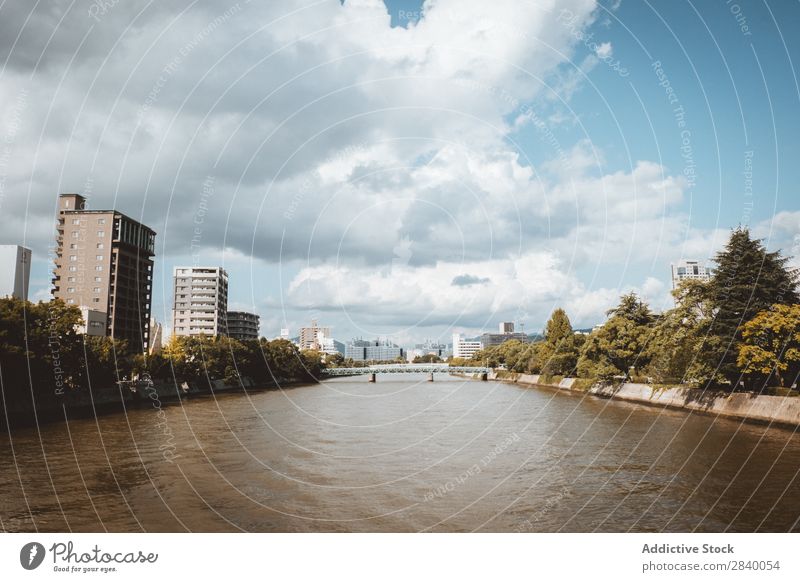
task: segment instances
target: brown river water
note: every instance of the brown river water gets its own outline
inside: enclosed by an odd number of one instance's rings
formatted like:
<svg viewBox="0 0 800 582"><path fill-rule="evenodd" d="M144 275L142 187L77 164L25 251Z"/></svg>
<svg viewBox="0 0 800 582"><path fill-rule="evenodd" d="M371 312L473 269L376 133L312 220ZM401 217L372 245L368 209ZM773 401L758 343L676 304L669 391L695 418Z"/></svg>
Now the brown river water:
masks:
<svg viewBox="0 0 800 582"><path fill-rule="evenodd" d="M361 376L277 391L211 396L150 408L28 429L0 436L0 529L7 531L246 531L270 532L361 531L371 532L466 531L576 532L599 531L800 531L800 436L794 431L544 389L439 376L430 384L423 376L382 375L374 385Z"/></svg>

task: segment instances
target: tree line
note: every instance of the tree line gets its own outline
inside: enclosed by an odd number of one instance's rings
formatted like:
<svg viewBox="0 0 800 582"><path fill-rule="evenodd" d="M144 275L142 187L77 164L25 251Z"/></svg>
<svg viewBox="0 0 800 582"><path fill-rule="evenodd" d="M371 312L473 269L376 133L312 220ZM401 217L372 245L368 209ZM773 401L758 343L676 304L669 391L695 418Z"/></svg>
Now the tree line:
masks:
<svg viewBox="0 0 800 582"><path fill-rule="evenodd" d="M288 340L261 340L240 341L227 337L176 337L159 354L149 355L129 352L127 342L105 337L83 335L79 330L83 322L80 310L57 299L52 301L35 303L12 298L0 298L0 384L4 398L9 401L19 397L29 401L32 394L60 395L70 391L116 389L116 382L147 373L156 381L190 382L206 388L213 379L236 385L244 377L250 378L256 385L311 381L318 377L322 365L320 353L312 351L301 351Z"/></svg>
<svg viewBox="0 0 800 582"><path fill-rule="evenodd" d="M646 303L634 293L623 294L618 305L608 311L606 321L588 334L574 333L565 310L556 308L547 323L542 340L531 344L513 341L479 351L472 362L504 367L515 372L586 378L605 382L632 379L659 384L685 384L705 388L763 392L767 387L796 387L800 368L800 306L798 300L796 273L787 268L787 259L778 252L770 252L744 228L736 228L725 246L715 257L716 268L709 281L685 280L673 292L675 307L660 314L654 313Z"/></svg>

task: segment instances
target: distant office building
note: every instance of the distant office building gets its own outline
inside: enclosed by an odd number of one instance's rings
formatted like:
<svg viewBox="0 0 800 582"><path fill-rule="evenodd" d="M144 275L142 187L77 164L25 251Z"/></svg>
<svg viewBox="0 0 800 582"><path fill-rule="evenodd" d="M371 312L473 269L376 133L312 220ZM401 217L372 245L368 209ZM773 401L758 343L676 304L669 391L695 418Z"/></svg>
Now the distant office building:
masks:
<svg viewBox="0 0 800 582"><path fill-rule="evenodd" d="M683 280L700 280L707 281L713 276L713 270L707 267L696 260L682 260L671 265L672 281L672 288L675 289Z"/></svg>
<svg viewBox="0 0 800 582"><path fill-rule="evenodd" d="M378 339L374 340L355 339L345 345L345 358L355 361L390 361L405 357L405 350L387 340Z"/></svg>
<svg viewBox="0 0 800 582"><path fill-rule="evenodd" d="M290 332L289 328L281 328L279 337L275 339L287 340L285 341L291 341L290 338Z"/></svg>
<svg viewBox="0 0 800 582"><path fill-rule="evenodd" d="M30 280L31 251L27 248L16 245L0 245L0 297L11 297L24 300L28 300L29 278Z"/></svg>
<svg viewBox="0 0 800 582"><path fill-rule="evenodd" d="M326 337L331 337L330 327L320 327L316 320L312 320L310 327L301 327L299 333L299 346L301 350L321 350L320 335Z"/></svg>
<svg viewBox="0 0 800 582"><path fill-rule="evenodd" d="M513 322L501 322L499 325L499 333L492 333L488 332L481 335L481 342L484 348L489 347L497 346L509 340L515 340L526 343L530 340L525 333L514 331L515 327Z"/></svg>
<svg viewBox="0 0 800 582"><path fill-rule="evenodd" d="M126 340L130 349L137 352L147 351L149 347L149 322L150 318L155 231L115 210L87 210L85 197L75 194L60 194L59 199L59 210L57 230L57 245L53 283L53 296L69 304L106 314L106 335L118 340Z"/></svg>
<svg viewBox="0 0 800 582"><path fill-rule="evenodd" d="M259 315L253 313L237 311L229 311L227 314L227 322L228 336L238 340L258 340L259 336L259 331L260 319Z"/></svg>
<svg viewBox="0 0 800 582"><path fill-rule="evenodd" d="M500 345L509 340L514 340L526 343L530 340L526 334L519 332L502 334L494 333L485 333L481 335L481 342L484 347L492 347Z"/></svg>
<svg viewBox="0 0 800 582"><path fill-rule="evenodd" d="M414 346L414 356L421 355L435 355L440 358L445 359L452 355L452 349L447 345L433 342L429 340L425 342Z"/></svg>
<svg viewBox="0 0 800 582"><path fill-rule="evenodd" d="M219 336L227 333L226 322L228 294L228 273L221 267L174 267L174 300L172 330L174 336Z"/></svg>
<svg viewBox="0 0 800 582"><path fill-rule="evenodd" d="M77 332L89 336L106 336L107 314L104 312L90 309L85 306L80 306L81 316L83 321L82 325L78 326Z"/></svg>
<svg viewBox="0 0 800 582"><path fill-rule="evenodd" d="M483 349L483 345L481 341L471 340L464 339L460 334L453 334L453 357L466 358L470 358L477 352Z"/></svg>

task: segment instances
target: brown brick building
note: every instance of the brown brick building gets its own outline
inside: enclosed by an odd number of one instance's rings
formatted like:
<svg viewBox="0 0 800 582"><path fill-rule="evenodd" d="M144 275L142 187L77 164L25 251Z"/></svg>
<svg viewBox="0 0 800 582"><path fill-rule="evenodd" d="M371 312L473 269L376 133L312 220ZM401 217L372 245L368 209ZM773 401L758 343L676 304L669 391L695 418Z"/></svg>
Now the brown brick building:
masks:
<svg viewBox="0 0 800 582"><path fill-rule="evenodd" d="M149 326L151 307L155 231L115 210L87 210L85 197L75 194L61 194L59 198L59 212L57 230L57 247L53 283L53 296L70 304L106 313L106 335L121 340L127 340L130 351L143 352L149 348Z"/></svg>

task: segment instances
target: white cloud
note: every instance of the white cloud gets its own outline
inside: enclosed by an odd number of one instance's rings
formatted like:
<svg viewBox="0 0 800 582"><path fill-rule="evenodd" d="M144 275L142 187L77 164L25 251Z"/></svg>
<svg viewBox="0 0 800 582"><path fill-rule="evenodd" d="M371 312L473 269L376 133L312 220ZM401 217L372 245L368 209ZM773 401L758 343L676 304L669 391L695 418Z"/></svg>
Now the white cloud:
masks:
<svg viewBox="0 0 800 582"><path fill-rule="evenodd" d="M594 21L596 5L590 0L536 2L428 0L421 21L395 29L381 0L316 3L292 2L247 3L234 13L208 0L142 8L121 2L105 11L99 24L86 16L86 5L34 10L13 52L10 47L30 11L2 7L0 45L10 57L0 94L2 111L20 109L0 205L0 226L9 239L24 240L42 258L53 238L55 195L60 191L91 191L90 207L116 207L156 228L158 261L186 256L205 203L199 238L204 261L231 261L286 266L289 301L297 310L319 305L353 314L377 304L386 308L393 325L430 323L476 326L499 312L546 316L556 303L564 303L587 324L615 302L619 290L580 282L577 270L649 262L665 265L676 256L710 256L723 240L723 232L690 229L689 218L678 213L685 187L683 179L652 160L632 161L628 169L610 169L602 151L588 140L559 144L544 121L531 126L528 105L549 123L565 127L570 120L545 97L548 85L565 98L579 89L598 60L614 53L608 41L588 56L574 33ZM534 131L541 147L518 151L508 139L524 131ZM774 228L788 236L797 217L777 215ZM462 274L489 280L480 284L451 285ZM258 273L249 282L231 282L232 288L258 289ZM214 196L203 201L203 181L213 178ZM575 16L568 27L556 21L562 9ZM656 296L664 293L651 280L640 287Z"/></svg>
<svg viewBox="0 0 800 582"><path fill-rule="evenodd" d="M613 52L613 48L611 42L604 42L599 44L595 50L596 55L601 59L612 56Z"/></svg>
<svg viewBox="0 0 800 582"><path fill-rule="evenodd" d="M288 287L287 306L306 311L321 312L349 320L364 335L391 335L401 328L406 334L411 329L435 326L473 332L493 327L496 321L511 318L541 326L555 307L566 306L574 324L584 326L603 319L605 311L617 302L620 294L628 289L602 288L588 291L577 276L568 272L555 253L545 251L527 253L515 259L463 262L438 262L434 265L415 268L404 267L387 270L376 270L362 267L323 265L302 269ZM665 293L664 283L649 277L641 286L632 288L648 299L662 301ZM467 273L476 284L457 284Z"/></svg>

